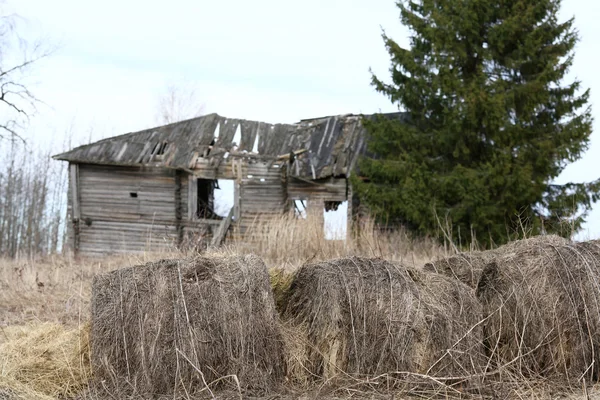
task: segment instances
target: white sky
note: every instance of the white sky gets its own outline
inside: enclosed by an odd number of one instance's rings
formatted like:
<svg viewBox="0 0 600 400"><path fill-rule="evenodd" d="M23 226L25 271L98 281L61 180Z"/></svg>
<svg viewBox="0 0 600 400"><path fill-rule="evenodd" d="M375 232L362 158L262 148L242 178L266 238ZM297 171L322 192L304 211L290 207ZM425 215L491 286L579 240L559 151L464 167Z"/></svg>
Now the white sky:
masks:
<svg viewBox="0 0 600 400"><path fill-rule="evenodd" d="M30 78L35 94L46 103L33 119L27 137L39 144L61 143L66 132L71 130L74 144L154 126L156 119L158 98L168 84L188 85L195 90L206 112L216 112L224 116L276 122L295 122L301 119L335 114L384 112L397 110L387 99L376 93L370 85L369 67L382 77L388 77L389 58L382 44L380 27L402 44L407 44L407 32L399 22L394 0L306 0L298 3L276 0L235 1L179 0L166 1L140 0L105 0L97 2L68 0L6 0L8 8L23 17L25 21L21 26L27 37L44 37L48 43L58 47L57 51L34 69ZM574 16L581 38L571 76L582 80L584 86L592 89L592 105L595 116L600 112L600 75L597 71L600 59L597 42L600 37L600 2L593 0L563 0L562 18ZM558 181L590 181L600 177L600 118L596 118L591 147L583 159L567 168ZM600 238L600 204L589 216L582 238Z"/></svg>

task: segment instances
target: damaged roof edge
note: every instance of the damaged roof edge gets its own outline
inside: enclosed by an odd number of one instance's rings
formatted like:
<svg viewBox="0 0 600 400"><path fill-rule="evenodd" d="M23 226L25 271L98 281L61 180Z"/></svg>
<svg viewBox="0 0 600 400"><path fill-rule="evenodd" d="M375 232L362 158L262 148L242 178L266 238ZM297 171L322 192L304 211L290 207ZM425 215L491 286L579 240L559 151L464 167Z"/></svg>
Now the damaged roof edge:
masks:
<svg viewBox="0 0 600 400"><path fill-rule="evenodd" d="M65 152L57 154L52 156L53 159L59 160L70 161L70 159L64 158L60 158L66 155L79 149L92 145L99 144L105 142L111 142L120 140L134 134L136 134L153 131L159 129L167 128L199 119L209 117L213 117L222 118L216 113L212 113L204 115L164 125L143 129L139 131L129 132L122 134L102 139L91 143L80 145L69 150Z"/></svg>
<svg viewBox="0 0 600 400"><path fill-rule="evenodd" d="M406 113L397 112L384 114L360 115L348 114L310 119L306 119L294 124L272 124L263 122L223 117L215 113L178 122L103 139L53 156L53 159L79 163L122 166L146 166L165 167L175 169L189 169L199 159L216 160L215 165L219 165L229 154L238 153L235 157L262 158L271 158L303 150L307 151L295 157L297 175L312 178L341 173L349 175L359 154L363 153L365 144L364 137L365 131L361 123L361 118L371 118L377 115L406 120ZM239 129L241 138L240 143L234 143L234 137ZM215 142L215 132L220 125L219 139ZM157 145L160 143L170 144L163 146Z"/></svg>

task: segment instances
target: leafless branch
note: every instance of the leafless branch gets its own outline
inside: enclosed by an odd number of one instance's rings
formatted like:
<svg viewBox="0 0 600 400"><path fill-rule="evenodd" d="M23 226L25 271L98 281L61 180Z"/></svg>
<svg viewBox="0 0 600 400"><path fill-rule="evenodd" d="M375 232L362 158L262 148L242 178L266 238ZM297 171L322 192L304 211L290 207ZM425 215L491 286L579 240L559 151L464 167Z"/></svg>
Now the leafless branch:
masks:
<svg viewBox="0 0 600 400"><path fill-rule="evenodd" d="M204 107L198 99L196 90L191 85L185 84L175 85L171 83L166 89L159 99L156 121L159 124L168 124L178 122L187 119L198 117L203 115Z"/></svg>
<svg viewBox="0 0 600 400"><path fill-rule="evenodd" d="M17 21L21 18L14 14L0 15L0 66L0 141L6 139L26 143L22 133L29 121L31 116L37 111L37 105L43 102L34 95L27 81L27 75L35 64L52 53L52 49L44 47L41 42L27 43L17 32ZM2 4L0 1L0 14Z"/></svg>

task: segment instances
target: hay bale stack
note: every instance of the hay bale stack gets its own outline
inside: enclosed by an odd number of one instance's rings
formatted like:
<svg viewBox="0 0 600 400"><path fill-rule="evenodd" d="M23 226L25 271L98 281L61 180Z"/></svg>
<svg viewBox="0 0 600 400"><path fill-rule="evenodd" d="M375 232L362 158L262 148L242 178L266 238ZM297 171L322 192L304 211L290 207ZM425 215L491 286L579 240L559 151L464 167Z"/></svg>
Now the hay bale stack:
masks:
<svg viewBox="0 0 600 400"><path fill-rule="evenodd" d="M205 389L209 384L211 390L221 387L236 388L235 377L223 378L235 374L242 389L254 391L268 391L283 379L285 372L282 338L266 268L262 260L255 256L214 256L180 260L165 260L115 271L95 278L93 284L91 345L95 377L109 381L119 389L135 388L138 393L169 394L178 391L192 393Z"/></svg>
<svg viewBox="0 0 600 400"><path fill-rule="evenodd" d="M565 379L574 383L583 378L597 380L600 369L600 241L562 245L521 245L485 267L476 293L483 306L484 315L488 316L484 325L485 344L490 357L500 366L507 364L516 372L525 376L539 376Z"/></svg>
<svg viewBox="0 0 600 400"><path fill-rule="evenodd" d="M373 376L400 371L442 376L464 376L479 371L483 354L481 331L479 327L481 308L474 295L466 286L457 281L438 274L432 274L382 260L353 257L328 261L301 267L294 276L284 318L306 332L307 371L311 375L329 379L341 374L352 374L358 376Z"/></svg>
<svg viewBox="0 0 600 400"><path fill-rule="evenodd" d="M484 268L488 263L501 256L516 252L523 248L555 246L569 244L570 240L554 235L544 235L521 240L514 241L493 250L461 253L449 257L425 264L423 268L427 271L440 273L457 279L474 289L476 288Z"/></svg>

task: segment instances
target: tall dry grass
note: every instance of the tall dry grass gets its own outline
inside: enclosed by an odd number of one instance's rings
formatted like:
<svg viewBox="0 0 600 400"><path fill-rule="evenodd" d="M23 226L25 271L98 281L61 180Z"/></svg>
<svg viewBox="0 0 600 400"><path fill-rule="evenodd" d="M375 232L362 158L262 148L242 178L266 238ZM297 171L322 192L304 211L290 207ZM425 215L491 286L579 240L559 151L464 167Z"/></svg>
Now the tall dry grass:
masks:
<svg viewBox="0 0 600 400"><path fill-rule="evenodd" d="M173 258L187 255L197 250L173 248L161 253L148 252L140 254L109 256L98 258L72 257L65 255L31 256L12 258L0 258L0 326L33 322L55 322L72 326L87 318L93 275L164 258ZM322 220L317 218L297 219L292 216L284 216L268 222L258 222L251 227L244 239L233 239L220 248L209 250L235 254L254 254L262 258L269 269L279 269L290 273L305 263L351 256L380 257L390 260L402 261L407 264L418 266L447 254L433 239L412 239L405 231L379 232L371 221L365 220L358 233L350 234L347 240L324 240Z"/></svg>
<svg viewBox="0 0 600 400"><path fill-rule="evenodd" d="M282 268L292 272L305 263L352 256L380 257L393 261L399 261L414 266L419 266L433 259L450 255L448 251L433 238L413 238L409 232L401 228L393 230L380 230L372 219L364 218L354 223L355 229L346 233L346 240L324 240L324 230L323 219L311 213L304 220L291 214L264 221L256 220L242 236L233 234L233 239L226 243L225 249L237 253L253 253L262 257L270 268Z"/></svg>

